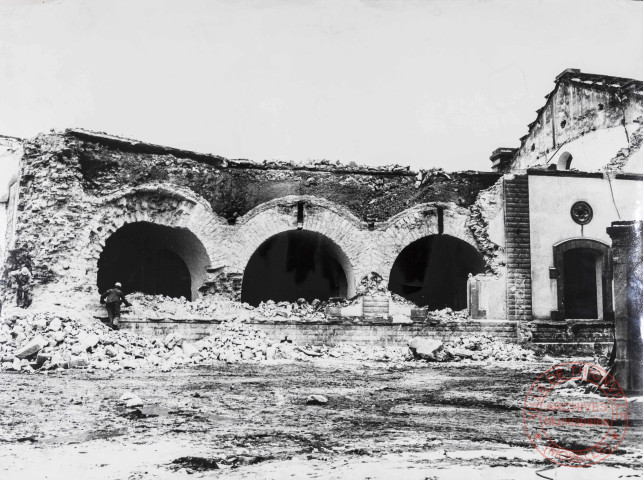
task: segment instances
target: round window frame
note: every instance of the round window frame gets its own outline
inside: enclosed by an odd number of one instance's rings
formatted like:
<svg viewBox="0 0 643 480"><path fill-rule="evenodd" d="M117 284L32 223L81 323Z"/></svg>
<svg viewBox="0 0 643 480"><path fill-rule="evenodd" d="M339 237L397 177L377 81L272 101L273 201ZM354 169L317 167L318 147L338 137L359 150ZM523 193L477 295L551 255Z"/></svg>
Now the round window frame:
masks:
<svg viewBox="0 0 643 480"><path fill-rule="evenodd" d="M570 215L575 223L582 225L587 225L592 221L593 217L593 210L591 206L588 202L584 201L576 201L570 209ZM587 209L588 214L586 220L581 220L579 216L574 210L580 207L583 207Z"/></svg>

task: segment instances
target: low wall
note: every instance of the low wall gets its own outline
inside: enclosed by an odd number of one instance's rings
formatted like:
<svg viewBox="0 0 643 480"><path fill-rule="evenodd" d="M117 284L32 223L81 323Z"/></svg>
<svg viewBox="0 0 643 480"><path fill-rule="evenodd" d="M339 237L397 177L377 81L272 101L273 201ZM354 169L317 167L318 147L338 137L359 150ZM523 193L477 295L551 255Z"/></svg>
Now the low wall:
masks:
<svg viewBox="0 0 643 480"><path fill-rule="evenodd" d="M508 342L515 342L517 338L515 322L487 320L469 320L413 323L409 324L394 324L389 321L369 321L357 322L353 319L327 322L311 321L277 321L266 319L245 323L251 327L264 331L273 341L280 341L287 338L297 344L320 344L333 345L346 342L362 344L384 345L405 344L411 337L418 336L447 340L454 337L475 335L483 333ZM195 341L208 335L213 328L221 322L217 320L157 320L122 318L121 328L148 337L162 337L171 332L179 332L188 340Z"/></svg>
<svg viewBox="0 0 643 480"><path fill-rule="evenodd" d="M533 321L531 325L533 336L532 340L534 344L539 346L551 354L563 354L572 355L581 354L609 356L614 344L614 321L580 320L568 320L566 321Z"/></svg>

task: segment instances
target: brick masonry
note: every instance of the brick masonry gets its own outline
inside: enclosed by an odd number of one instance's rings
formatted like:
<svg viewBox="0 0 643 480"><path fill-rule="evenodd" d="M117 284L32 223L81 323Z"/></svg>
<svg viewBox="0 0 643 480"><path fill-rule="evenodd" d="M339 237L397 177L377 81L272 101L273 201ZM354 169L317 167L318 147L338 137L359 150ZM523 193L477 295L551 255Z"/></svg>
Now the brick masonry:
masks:
<svg viewBox="0 0 643 480"><path fill-rule="evenodd" d="M506 257L507 265L507 320L522 321L532 320L531 289L530 223L529 214L528 175L516 175L512 178L504 178L505 206Z"/></svg>
<svg viewBox="0 0 643 480"><path fill-rule="evenodd" d="M353 319L343 321L339 320L332 322L291 322L257 321L248 324L252 327L264 331L273 341L280 341L286 338L298 344L334 345L344 342L348 342L366 345L404 345L414 336L446 340L461 336L466 337L483 333L508 342L516 342L516 323L504 321L473 320L467 321L445 321L434 324L427 323L395 324L384 321L364 321L357 323ZM164 336L173 331L179 331L186 339L197 340L208 335L212 327L220 322L213 320L193 321L129 319L121 323L123 329L154 338Z"/></svg>

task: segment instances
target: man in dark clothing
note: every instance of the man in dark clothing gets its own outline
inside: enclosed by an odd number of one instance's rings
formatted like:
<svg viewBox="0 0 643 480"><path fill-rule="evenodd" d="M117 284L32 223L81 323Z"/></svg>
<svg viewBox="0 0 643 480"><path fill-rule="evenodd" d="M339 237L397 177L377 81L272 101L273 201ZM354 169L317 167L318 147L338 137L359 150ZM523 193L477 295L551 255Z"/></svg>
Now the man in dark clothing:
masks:
<svg viewBox="0 0 643 480"><path fill-rule="evenodd" d="M108 290L101 295L100 299L100 303L106 305L109 321L109 326L117 330L120 319L120 313L121 303L125 303L125 306L130 307L131 305L127 300L121 289L121 284L117 282L114 288Z"/></svg>
<svg viewBox="0 0 643 480"><path fill-rule="evenodd" d="M32 301L31 294L31 289L32 277L29 270L26 266L19 270L14 271L9 274L16 284L17 306L24 308L29 307Z"/></svg>

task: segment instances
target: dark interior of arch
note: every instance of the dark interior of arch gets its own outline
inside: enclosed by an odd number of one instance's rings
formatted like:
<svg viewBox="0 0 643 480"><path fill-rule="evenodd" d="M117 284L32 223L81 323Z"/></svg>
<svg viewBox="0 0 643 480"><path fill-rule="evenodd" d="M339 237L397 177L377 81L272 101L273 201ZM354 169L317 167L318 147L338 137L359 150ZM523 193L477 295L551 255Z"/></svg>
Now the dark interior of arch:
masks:
<svg viewBox="0 0 643 480"><path fill-rule="evenodd" d="M252 255L244 272L242 287L242 301L256 306L262 301L269 300L294 302L301 297L310 302L315 299L326 300L332 297L347 297L347 277L342 265L342 255L336 245L323 235L313 232L297 230L280 233L266 240Z"/></svg>
<svg viewBox="0 0 643 480"><path fill-rule="evenodd" d="M421 307L428 306L430 310L449 308L460 310L467 307L467 297L466 285L469 272L473 275L484 272L485 264L479 252L465 241L446 235L432 235L418 240L405 247L395 261L390 274L389 290L411 301Z"/></svg>
<svg viewBox="0 0 643 480"><path fill-rule="evenodd" d="M98 286L100 293L112 287L116 281L121 283L124 293L139 292L150 294L161 294L177 298L182 296L189 300L193 297L192 275L188 265L199 265L199 257L203 255L202 246L193 234L187 230L159 225L147 222L139 222L125 225L112 234L107 240L98 262Z"/></svg>

